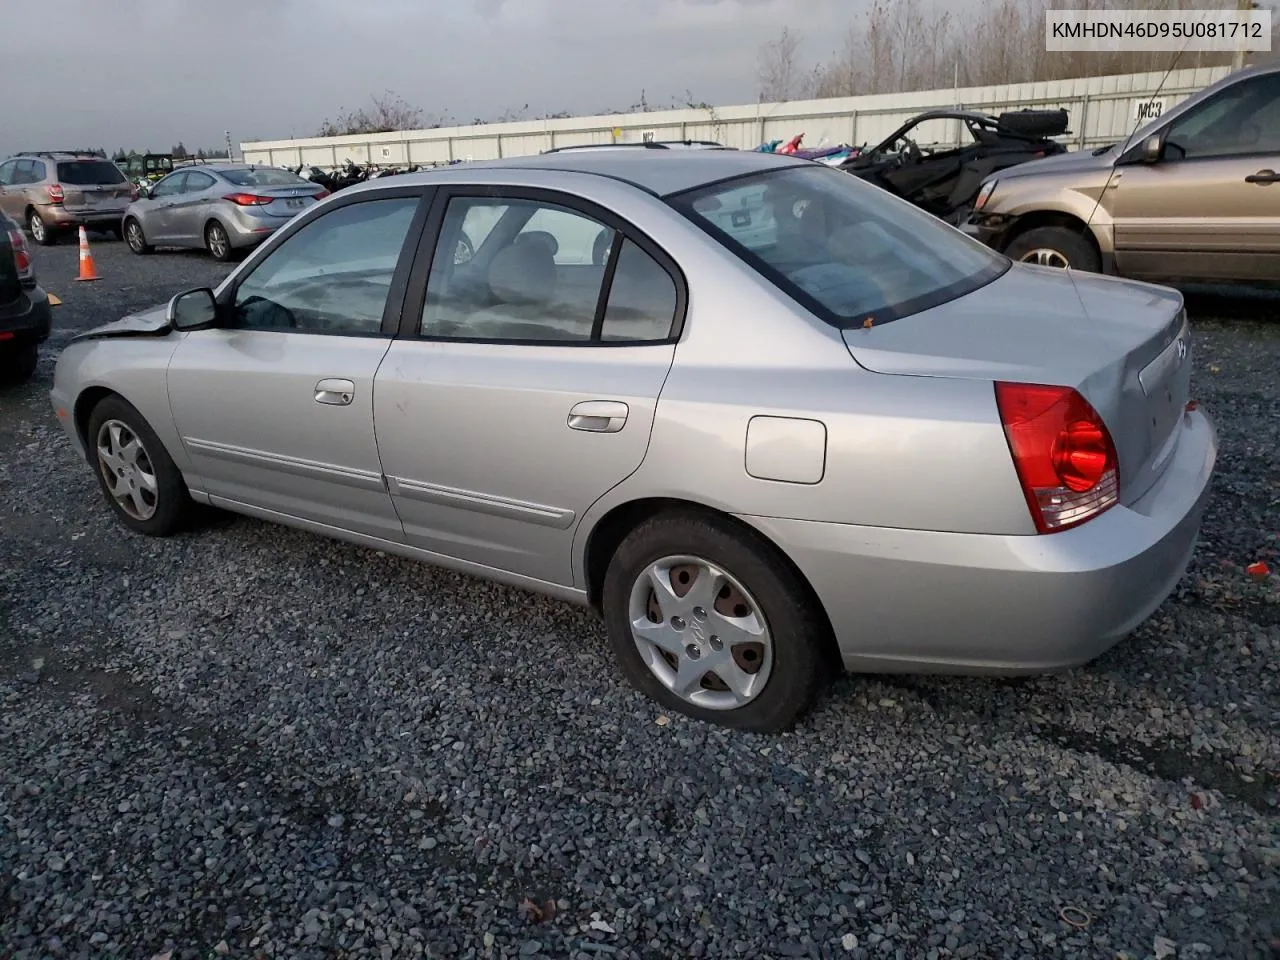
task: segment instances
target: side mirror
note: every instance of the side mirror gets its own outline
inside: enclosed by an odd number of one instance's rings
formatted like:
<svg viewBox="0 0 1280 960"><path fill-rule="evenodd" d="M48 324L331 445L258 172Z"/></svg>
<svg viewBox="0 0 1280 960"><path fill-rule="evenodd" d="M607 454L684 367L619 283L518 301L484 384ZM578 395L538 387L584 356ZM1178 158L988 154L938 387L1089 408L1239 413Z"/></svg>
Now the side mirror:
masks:
<svg viewBox="0 0 1280 960"><path fill-rule="evenodd" d="M217 306L213 291L208 288L198 288L175 295L168 303L166 314L167 321L175 330L194 330L212 325L217 319Z"/></svg>
<svg viewBox="0 0 1280 960"><path fill-rule="evenodd" d="M1142 162L1149 164L1159 163L1162 158L1164 150L1163 135L1156 133L1146 138L1143 142L1140 155Z"/></svg>

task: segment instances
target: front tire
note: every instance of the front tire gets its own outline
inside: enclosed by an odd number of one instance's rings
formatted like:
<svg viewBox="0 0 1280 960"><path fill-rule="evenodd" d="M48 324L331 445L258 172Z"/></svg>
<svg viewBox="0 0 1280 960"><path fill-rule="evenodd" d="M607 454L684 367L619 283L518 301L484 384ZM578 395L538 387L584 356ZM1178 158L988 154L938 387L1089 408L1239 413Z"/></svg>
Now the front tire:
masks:
<svg viewBox="0 0 1280 960"><path fill-rule="evenodd" d="M0 385L19 385L27 382L33 377L38 365L38 345L33 343L23 346L11 351L0 350Z"/></svg>
<svg viewBox="0 0 1280 960"><path fill-rule="evenodd" d="M131 217L126 222L124 228L124 237L133 253L139 255L151 254L155 247L147 242L144 231L139 221Z"/></svg>
<svg viewBox="0 0 1280 960"><path fill-rule="evenodd" d="M208 251L213 258L220 262L226 262L231 260L233 256L233 249L225 227L217 221L211 221L205 228L205 244Z"/></svg>
<svg viewBox="0 0 1280 960"><path fill-rule="evenodd" d="M668 709L700 720L739 729L768 733L788 730L813 702L826 675L829 625L807 586L766 540L715 516L692 511L670 511L643 522L624 539L611 560L603 583L602 606L610 645L624 675L633 686Z"/></svg>
<svg viewBox="0 0 1280 960"><path fill-rule="evenodd" d="M1082 232L1059 226L1036 227L1015 237L1005 250L1006 255L1016 261L1096 273L1101 271L1100 257L1096 249Z"/></svg>
<svg viewBox="0 0 1280 960"><path fill-rule="evenodd" d="M132 531L153 537L168 537L184 529L194 514L195 507L181 474L156 434L137 409L119 396L109 396L101 401L90 414L86 437L91 461L104 496L119 520Z"/></svg>

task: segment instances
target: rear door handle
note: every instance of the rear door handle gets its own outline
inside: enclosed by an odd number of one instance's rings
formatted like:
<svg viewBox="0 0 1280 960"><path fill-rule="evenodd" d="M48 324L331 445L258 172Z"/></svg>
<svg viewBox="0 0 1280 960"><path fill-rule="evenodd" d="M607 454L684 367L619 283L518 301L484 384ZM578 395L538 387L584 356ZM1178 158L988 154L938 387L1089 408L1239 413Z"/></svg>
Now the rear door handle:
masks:
<svg viewBox="0 0 1280 960"><path fill-rule="evenodd" d="M1280 175L1273 170L1269 169L1263 169L1254 174L1245 177L1245 181L1249 183L1267 184L1280 182Z"/></svg>
<svg viewBox="0 0 1280 960"><path fill-rule="evenodd" d="M591 432L612 433L620 431L625 424L629 411L628 404L619 401L594 400L579 402L572 407L569 413L567 424L571 429Z"/></svg>
<svg viewBox="0 0 1280 960"><path fill-rule="evenodd" d="M351 405L354 394L354 382L344 379L325 379L318 382L315 387L315 402L323 404L336 405Z"/></svg>

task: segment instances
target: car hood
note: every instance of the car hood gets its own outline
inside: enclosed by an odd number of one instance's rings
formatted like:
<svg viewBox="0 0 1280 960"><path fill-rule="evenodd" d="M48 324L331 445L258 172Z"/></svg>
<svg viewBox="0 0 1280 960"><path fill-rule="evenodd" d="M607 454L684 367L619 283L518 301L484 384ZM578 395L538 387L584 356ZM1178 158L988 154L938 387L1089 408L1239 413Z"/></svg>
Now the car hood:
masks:
<svg viewBox="0 0 1280 960"><path fill-rule="evenodd" d="M116 321L98 326L83 332L74 337L71 342L86 340L122 337L153 336L161 336L167 334L170 328L167 318L167 303L149 308L126 316Z"/></svg>
<svg viewBox="0 0 1280 960"><path fill-rule="evenodd" d="M1094 156L1091 149L1072 151L1029 161L1006 168L986 178L987 181L1060 174L1081 171L1107 169L1113 165L1115 157L1115 147L1098 156Z"/></svg>

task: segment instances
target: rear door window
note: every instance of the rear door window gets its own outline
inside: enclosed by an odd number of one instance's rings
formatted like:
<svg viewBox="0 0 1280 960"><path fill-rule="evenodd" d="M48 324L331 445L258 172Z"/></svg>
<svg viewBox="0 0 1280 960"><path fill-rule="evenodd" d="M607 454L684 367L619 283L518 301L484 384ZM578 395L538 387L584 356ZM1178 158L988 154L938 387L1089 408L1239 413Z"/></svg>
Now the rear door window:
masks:
<svg viewBox="0 0 1280 960"><path fill-rule="evenodd" d="M118 185L126 182L126 178L116 165L108 161L82 160L58 162L57 169L59 182L69 185L80 186Z"/></svg>

